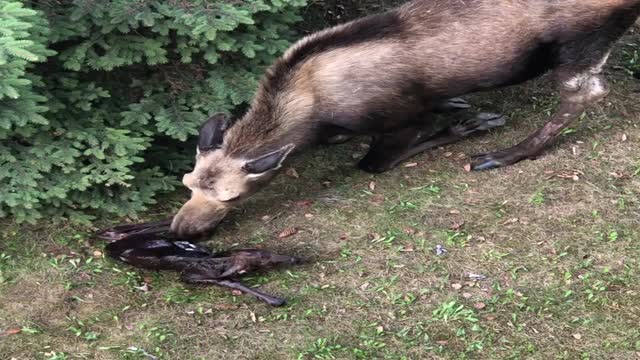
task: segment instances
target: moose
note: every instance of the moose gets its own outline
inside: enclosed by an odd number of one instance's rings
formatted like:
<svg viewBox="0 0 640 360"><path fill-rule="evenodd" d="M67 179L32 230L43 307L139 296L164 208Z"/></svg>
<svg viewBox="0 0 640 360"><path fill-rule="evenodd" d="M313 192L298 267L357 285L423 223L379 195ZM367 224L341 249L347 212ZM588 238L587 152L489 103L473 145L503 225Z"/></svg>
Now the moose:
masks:
<svg viewBox="0 0 640 360"><path fill-rule="evenodd" d="M503 124L505 119L495 114L481 114L470 120L441 129L434 128L434 113L469 107L459 96L519 84L551 72L559 90L561 100L558 109L541 128L519 143L509 148L472 157L472 170L485 170L508 166L536 156L590 105L608 95L608 84L601 74L614 44L636 21L640 14L640 0L412 0L395 9L329 28L302 38L271 65L262 79L249 109L242 117L233 122L223 113L214 114L200 129L194 170L183 177L183 182L192 194L173 219L170 230L182 237L198 236L215 228L231 209L268 184L294 156L316 145L337 143L356 135L371 136L370 150L357 164L362 170L375 173L387 171L406 159L435 146L442 145Z"/></svg>

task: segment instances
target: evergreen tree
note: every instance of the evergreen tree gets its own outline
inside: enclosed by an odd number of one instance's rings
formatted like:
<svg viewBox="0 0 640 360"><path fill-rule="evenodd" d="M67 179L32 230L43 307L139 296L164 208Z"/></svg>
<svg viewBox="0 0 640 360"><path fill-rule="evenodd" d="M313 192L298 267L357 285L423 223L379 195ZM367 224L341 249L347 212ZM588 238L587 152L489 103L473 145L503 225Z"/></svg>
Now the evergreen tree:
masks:
<svg viewBox="0 0 640 360"><path fill-rule="evenodd" d="M299 18L297 12L306 0L242 0L226 1L170 0L166 1L130 0L21 1L0 0L0 217L12 216L19 221L34 221L43 217L70 217L76 220L88 220L92 209L119 215L134 215L153 202L158 192L171 190L178 184L175 176L192 164L194 146L189 142L209 114L219 111L232 111L249 101L266 66L288 47L293 36L292 26Z"/></svg>

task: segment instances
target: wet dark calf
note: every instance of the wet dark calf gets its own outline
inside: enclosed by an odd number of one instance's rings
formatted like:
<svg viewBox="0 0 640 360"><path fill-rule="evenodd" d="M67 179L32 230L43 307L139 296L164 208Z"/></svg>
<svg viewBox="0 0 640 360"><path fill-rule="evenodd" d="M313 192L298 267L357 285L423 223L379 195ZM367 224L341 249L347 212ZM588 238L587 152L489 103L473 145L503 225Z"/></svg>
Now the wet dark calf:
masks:
<svg viewBox="0 0 640 360"><path fill-rule="evenodd" d="M484 114L442 130L434 126L434 113L468 107L458 96L518 84L550 72L554 74L561 97L560 106L543 127L514 147L473 157L472 169L482 170L506 166L536 156L572 121L591 104L606 96L609 87L601 74L614 43L634 24L640 13L640 0L467 0L463 1L413 0L394 10L331 28L301 39L270 67L264 77L248 112L234 123L223 114L215 114L202 126L194 171L184 176L183 182L192 192L192 196L172 222L172 230L184 236L212 229L230 209L266 185L293 156L317 144L341 142L353 135L369 135L372 139L369 153L360 161L359 167L369 172L383 172L419 152L504 124L504 118L494 114Z"/></svg>
<svg viewBox="0 0 640 360"><path fill-rule="evenodd" d="M193 284L215 285L235 289L254 296L260 300L274 306L282 306L286 301L245 285L237 280L241 276L249 273L281 266L300 264L301 260L295 257L276 254L267 251L254 249L237 250L224 253L212 254L207 248L185 241L174 238L172 234L166 233L167 227L165 222L121 226L99 232L98 237L111 242L105 247L106 254L112 258L140 268L155 270L172 270L180 273L182 281Z"/></svg>

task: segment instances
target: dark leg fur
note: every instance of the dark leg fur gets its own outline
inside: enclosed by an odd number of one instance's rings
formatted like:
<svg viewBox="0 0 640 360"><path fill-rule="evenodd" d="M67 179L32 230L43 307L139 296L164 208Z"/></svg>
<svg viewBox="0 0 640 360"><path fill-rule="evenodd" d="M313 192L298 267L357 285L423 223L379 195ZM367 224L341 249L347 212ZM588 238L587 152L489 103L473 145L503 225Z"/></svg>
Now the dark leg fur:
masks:
<svg viewBox="0 0 640 360"><path fill-rule="evenodd" d="M433 110L434 113L440 113L456 111L468 109L472 106L461 98L451 98L443 101L434 105ZM327 134L323 138L322 143L326 145L330 145L341 144L346 142L352 139L354 135L342 132L338 129L331 129L327 131Z"/></svg>
<svg viewBox="0 0 640 360"><path fill-rule="evenodd" d="M417 154L436 147L452 143L471 135L504 125L507 118L500 115L487 113L482 113L471 119L445 129L429 137L427 130L416 128L409 128L376 137L372 142L370 150L364 158L359 162L358 166L367 172L378 173L386 171L396 166L401 162Z"/></svg>
<svg viewBox="0 0 640 360"><path fill-rule="evenodd" d="M522 160L535 158L539 153L591 104L605 97L608 93L608 85L606 81L600 74L613 44L634 22L640 12L640 5L632 9L626 9L613 17L600 31L586 35L583 39L566 45L560 49L558 63L562 64L555 71L560 90L561 101L560 108L543 127L518 144L510 148L488 154L478 155L472 161L472 170L484 170L507 166L518 162Z"/></svg>
<svg viewBox="0 0 640 360"><path fill-rule="evenodd" d="M256 289L248 287L239 282L230 280L206 278L195 274L185 274L181 277L183 281L190 284L205 285L214 285L238 290L253 296L262 301L272 306L276 306L276 307L284 305L286 302L284 299L278 298L262 292Z"/></svg>
<svg viewBox="0 0 640 360"><path fill-rule="evenodd" d="M438 113L442 113L452 111L462 110L471 108L471 105L461 98L452 98L444 101L435 105L432 112Z"/></svg>

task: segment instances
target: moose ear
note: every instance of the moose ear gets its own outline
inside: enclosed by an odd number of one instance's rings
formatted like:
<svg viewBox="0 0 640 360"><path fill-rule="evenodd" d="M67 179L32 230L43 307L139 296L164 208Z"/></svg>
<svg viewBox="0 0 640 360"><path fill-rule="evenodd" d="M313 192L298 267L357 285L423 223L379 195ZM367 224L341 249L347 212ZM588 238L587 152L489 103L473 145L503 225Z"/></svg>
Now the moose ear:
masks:
<svg viewBox="0 0 640 360"><path fill-rule="evenodd" d="M230 122L228 115L223 113L216 113L207 120L201 127L199 132L198 151L201 152L218 149L222 145L224 132L229 128Z"/></svg>
<svg viewBox="0 0 640 360"><path fill-rule="evenodd" d="M275 170L281 167L284 160L294 148L296 146L293 144L288 144L279 149L275 151L262 156L253 160L247 161L242 167L243 170L250 174L256 175L264 173L268 171Z"/></svg>

